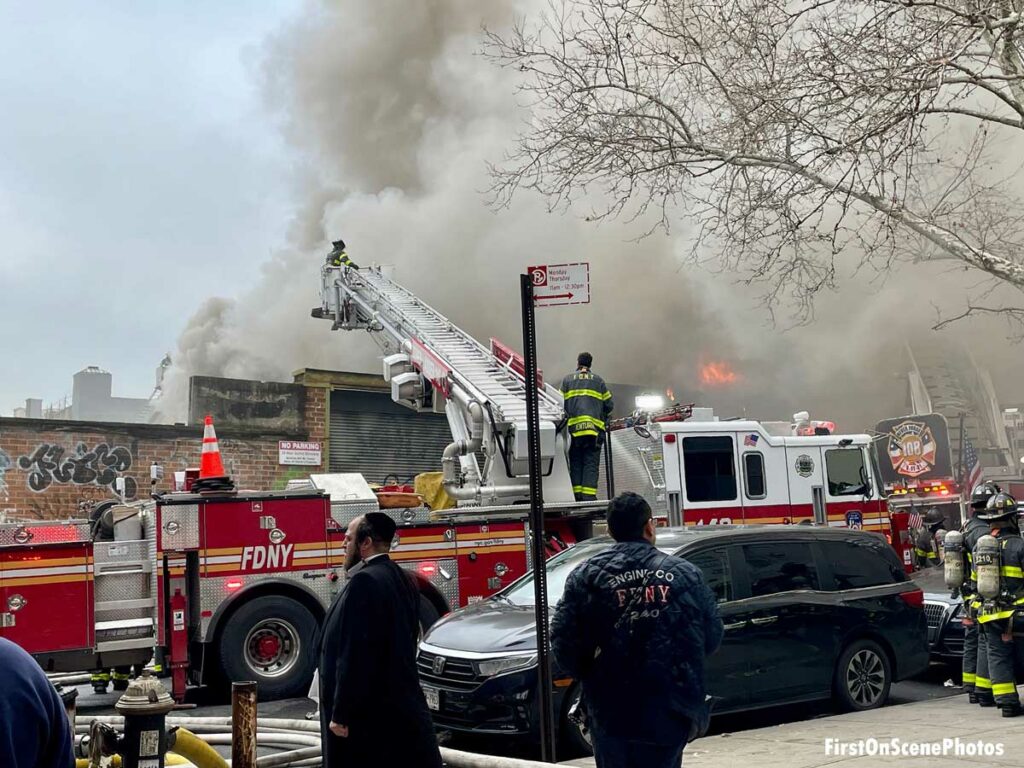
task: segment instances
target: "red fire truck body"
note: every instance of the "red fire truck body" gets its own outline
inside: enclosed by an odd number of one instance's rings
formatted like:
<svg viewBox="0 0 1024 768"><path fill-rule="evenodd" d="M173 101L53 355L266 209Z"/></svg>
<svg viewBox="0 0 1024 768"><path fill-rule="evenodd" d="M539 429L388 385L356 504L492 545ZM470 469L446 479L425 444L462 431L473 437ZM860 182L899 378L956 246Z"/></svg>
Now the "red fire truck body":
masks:
<svg viewBox="0 0 1024 768"><path fill-rule="evenodd" d="M0 635L21 644L49 671L92 670L146 663L154 655L175 673L174 692L181 699L187 686L233 679L256 679L265 698L305 694L317 659L310 644L330 602L344 581L345 529L355 516L380 509L375 495L360 475L314 475L304 486L276 492L240 492L228 495L167 493L154 502L113 508L113 531L81 520L64 523L9 523L0 525L0 597L3 607ZM421 621L425 627L452 608L482 599L509 584L529 570L527 509L497 508L432 513L424 507L388 510L398 524L391 557L407 569L421 592ZM552 552L575 542L578 531L585 535L588 516L578 510L560 518L557 508L548 525Z"/></svg>

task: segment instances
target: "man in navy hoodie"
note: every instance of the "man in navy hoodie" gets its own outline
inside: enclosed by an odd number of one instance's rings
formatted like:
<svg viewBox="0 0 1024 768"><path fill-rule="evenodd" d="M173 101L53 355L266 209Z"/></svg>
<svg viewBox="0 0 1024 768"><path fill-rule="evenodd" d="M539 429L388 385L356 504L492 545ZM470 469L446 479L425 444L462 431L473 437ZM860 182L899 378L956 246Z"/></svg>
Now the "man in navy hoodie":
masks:
<svg viewBox="0 0 1024 768"><path fill-rule="evenodd" d="M704 659L718 648L724 631L715 599L698 568L685 560L662 553L655 546L656 530L650 507L640 495L626 491L610 502L607 514L608 531L617 543L578 566L570 575L552 621L551 639L554 656L564 671L581 681L598 768L678 768L686 742L705 730L710 712L705 701Z"/></svg>
<svg viewBox="0 0 1024 768"><path fill-rule="evenodd" d="M72 768L74 764L71 735L65 708L57 692L35 660L21 648L8 640L0 639L0 734L0 763L6 768Z"/></svg>

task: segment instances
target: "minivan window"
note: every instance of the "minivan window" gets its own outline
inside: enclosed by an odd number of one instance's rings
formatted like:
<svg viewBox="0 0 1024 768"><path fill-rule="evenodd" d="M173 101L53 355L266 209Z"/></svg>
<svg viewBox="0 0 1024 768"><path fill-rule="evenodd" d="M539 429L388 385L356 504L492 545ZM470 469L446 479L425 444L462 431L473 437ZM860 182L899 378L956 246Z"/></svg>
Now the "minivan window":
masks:
<svg viewBox="0 0 1024 768"><path fill-rule="evenodd" d="M830 496L863 495L867 493L868 470L865 465L862 451L858 449L839 449L827 450L825 454L829 491Z"/></svg>
<svg viewBox="0 0 1024 768"><path fill-rule="evenodd" d="M764 464L764 456L758 452L748 452L743 455L745 487L747 497L753 499L761 499L766 497L766 486Z"/></svg>
<svg viewBox="0 0 1024 768"><path fill-rule="evenodd" d="M707 550L683 557L702 571L706 584L713 592L718 603L726 602L733 599L733 586L729 566L728 551L723 549Z"/></svg>
<svg viewBox="0 0 1024 768"><path fill-rule="evenodd" d="M738 497L733 456L733 438L726 436L707 437L687 437L683 439L683 454L687 499L691 502L704 502L734 500Z"/></svg>
<svg viewBox="0 0 1024 768"><path fill-rule="evenodd" d="M904 570L897 557L888 557L886 550L892 551L882 542L874 542L865 538L854 541L821 541L820 545L825 558L830 564L834 579L834 589L840 590L853 589L889 584L903 580Z"/></svg>
<svg viewBox="0 0 1024 768"><path fill-rule="evenodd" d="M802 542L773 542L744 545L743 549L751 584L751 596L755 597L794 590L816 590L820 588L818 575L810 544Z"/></svg>

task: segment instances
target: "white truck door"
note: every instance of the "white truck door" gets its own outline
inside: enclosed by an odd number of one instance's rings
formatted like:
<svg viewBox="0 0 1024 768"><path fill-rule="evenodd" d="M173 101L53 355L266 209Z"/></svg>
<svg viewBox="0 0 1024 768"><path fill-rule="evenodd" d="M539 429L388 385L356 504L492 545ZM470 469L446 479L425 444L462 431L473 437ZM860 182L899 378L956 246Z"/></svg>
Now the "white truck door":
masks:
<svg viewBox="0 0 1024 768"><path fill-rule="evenodd" d="M770 445L765 436L754 433L739 433L737 443L739 454L740 480L744 522L748 524L773 524L793 522L789 501L790 496L786 452L784 445Z"/></svg>
<svg viewBox="0 0 1024 768"><path fill-rule="evenodd" d="M743 523L743 508L739 490L738 473L737 434L717 432L709 434L681 434L682 476L682 515L684 524L697 525Z"/></svg>
<svg viewBox="0 0 1024 768"><path fill-rule="evenodd" d="M789 500L791 519L792 523L798 523L802 520L808 519L814 522L827 523L824 475L821 448L815 445L786 445L787 476L789 484Z"/></svg>

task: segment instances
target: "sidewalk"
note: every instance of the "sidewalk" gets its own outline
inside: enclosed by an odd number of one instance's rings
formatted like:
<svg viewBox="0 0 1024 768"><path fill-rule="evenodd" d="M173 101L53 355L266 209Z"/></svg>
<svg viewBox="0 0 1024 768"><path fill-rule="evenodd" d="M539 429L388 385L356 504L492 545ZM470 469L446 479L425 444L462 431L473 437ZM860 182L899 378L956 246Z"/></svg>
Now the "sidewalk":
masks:
<svg viewBox="0 0 1024 768"><path fill-rule="evenodd" d="M917 768L954 766L1021 766L1024 762L1024 718L1003 719L997 709L985 709L969 704L965 695L887 707L863 713L853 713L730 734L702 738L685 749L683 767L728 768L746 764L760 768L816 768L839 765L845 766L910 765ZM906 754L852 756L849 746L844 757L838 744L831 753L826 751L826 739L853 745L860 740L877 739L880 749L896 737L906 749L911 743L952 741L958 737L962 747L974 747L978 741L1004 746L1001 755L956 753L952 742L945 756L910 756ZM573 766L595 766L593 758L564 763Z"/></svg>

